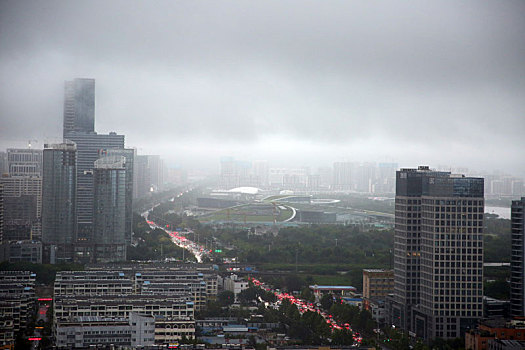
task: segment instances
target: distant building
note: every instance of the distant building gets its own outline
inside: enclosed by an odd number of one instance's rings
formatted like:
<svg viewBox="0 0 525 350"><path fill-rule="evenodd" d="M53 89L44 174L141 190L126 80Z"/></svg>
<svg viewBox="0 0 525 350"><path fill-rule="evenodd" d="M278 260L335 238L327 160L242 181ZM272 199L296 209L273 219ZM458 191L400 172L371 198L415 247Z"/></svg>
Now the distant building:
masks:
<svg viewBox="0 0 525 350"><path fill-rule="evenodd" d="M3 202L4 195L3 197L3 186L1 182L0 185L0 244L4 243L3 242L3 230L4 226L3 215L4 211Z"/></svg>
<svg viewBox="0 0 525 350"><path fill-rule="evenodd" d="M0 152L0 177L8 173L7 152Z"/></svg>
<svg viewBox="0 0 525 350"><path fill-rule="evenodd" d="M355 163L347 162L335 162L333 165L333 176L332 189L338 191L349 191L354 189L353 183L355 174L355 167L356 167Z"/></svg>
<svg viewBox="0 0 525 350"><path fill-rule="evenodd" d="M63 143L61 144L45 145L43 156L43 184L42 195L43 199L42 214L42 241L48 248L48 253L46 261L55 262L59 262L72 261L73 257L72 249L73 245L76 241L76 230L77 158L77 150L74 144Z"/></svg>
<svg viewBox="0 0 525 350"><path fill-rule="evenodd" d="M313 292L316 298L316 300L320 300L324 294L333 294L341 297L348 296L353 296L356 291L356 288L352 286L341 286L319 285L310 285L309 287Z"/></svg>
<svg viewBox="0 0 525 350"><path fill-rule="evenodd" d="M394 270L374 269L363 269L363 298L366 300L374 299L378 299L385 300L387 296L393 292L394 286Z"/></svg>
<svg viewBox="0 0 525 350"><path fill-rule="evenodd" d="M65 82L64 101L63 130L64 140L69 132L82 132L87 133L94 132L95 114L95 79L87 79L77 78L73 80Z"/></svg>
<svg viewBox="0 0 525 350"><path fill-rule="evenodd" d="M94 232L93 238L94 250L94 258L96 262L114 262L126 260L126 244L129 238L126 232L126 168L125 166L126 158L121 156L109 156L98 159L94 164L94 226L93 224Z"/></svg>
<svg viewBox="0 0 525 350"><path fill-rule="evenodd" d="M137 155L135 159L136 173L136 178L134 190L134 198L141 198L152 192L156 192L162 189L164 185L164 161L157 155Z"/></svg>
<svg viewBox="0 0 525 350"><path fill-rule="evenodd" d="M520 198L522 199L512 201L511 212L511 231L512 237L511 270L511 281L510 285L511 289L510 293L511 311L511 317L525 317L525 197Z"/></svg>
<svg viewBox="0 0 525 350"><path fill-rule="evenodd" d="M310 223L322 224L335 223L337 219L337 214L333 212L327 212L311 210L297 210L297 214L294 220L296 221Z"/></svg>
<svg viewBox="0 0 525 350"><path fill-rule="evenodd" d="M252 166L254 175L257 179L257 182L256 187L260 187L264 188L268 187L269 183L269 166L268 161L264 160L258 160L254 161Z"/></svg>
<svg viewBox="0 0 525 350"><path fill-rule="evenodd" d="M469 177L431 170L425 166L421 166L417 169L402 169L397 172L396 179L394 254L394 304L392 310L391 323L415 336L426 339L443 338L447 339L461 337L467 328L473 328L482 316L483 310L482 296L483 290L483 237L484 189L483 178Z"/></svg>

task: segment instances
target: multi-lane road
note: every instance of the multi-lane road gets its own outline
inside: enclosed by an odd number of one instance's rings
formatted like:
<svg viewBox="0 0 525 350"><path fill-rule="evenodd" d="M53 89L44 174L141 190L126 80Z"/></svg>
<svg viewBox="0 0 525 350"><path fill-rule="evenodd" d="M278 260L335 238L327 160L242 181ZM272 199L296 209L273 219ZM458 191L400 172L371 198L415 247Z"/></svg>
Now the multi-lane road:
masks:
<svg viewBox="0 0 525 350"><path fill-rule="evenodd" d="M336 330L347 330L352 331L350 324L337 322L332 315L322 310L316 305L305 300L297 298L293 295L275 290L266 285L257 279L251 278L252 283L257 287L264 289L265 291L273 293L277 298L277 304L279 305L284 300L286 300L297 307L298 311L302 314L308 312L314 312L320 314L333 331ZM359 333L354 333L353 336L354 341L354 345L358 345L362 342L362 338Z"/></svg>

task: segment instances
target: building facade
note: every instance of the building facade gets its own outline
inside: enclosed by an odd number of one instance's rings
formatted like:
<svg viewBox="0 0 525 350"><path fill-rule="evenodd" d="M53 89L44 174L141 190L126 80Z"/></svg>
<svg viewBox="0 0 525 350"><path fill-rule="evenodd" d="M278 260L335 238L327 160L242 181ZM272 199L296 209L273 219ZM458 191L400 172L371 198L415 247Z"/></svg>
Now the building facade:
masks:
<svg viewBox="0 0 525 350"><path fill-rule="evenodd" d="M42 176L42 163L43 151L39 149L33 149L29 148L27 149L7 149L8 169L8 173L12 176Z"/></svg>
<svg viewBox="0 0 525 350"><path fill-rule="evenodd" d="M55 330L56 347L60 349L83 348L113 348L111 347L130 349L153 346L155 338L155 319L151 316L135 313L131 313L128 318L103 317L94 317L90 316L76 317L69 320L62 320L57 323Z"/></svg>
<svg viewBox="0 0 525 350"><path fill-rule="evenodd" d="M136 176L135 161L136 153L136 149L117 149L105 149L99 151L99 157L116 156L121 156L125 158L124 166L126 171L125 194L125 228L126 244L130 246L131 242L133 219L133 201L134 183Z"/></svg>
<svg viewBox="0 0 525 350"><path fill-rule="evenodd" d="M126 177L125 158L121 156L109 156L98 159L94 164L94 203L93 207L94 213L93 237L94 251L94 260L101 263L122 261L126 260Z"/></svg>
<svg viewBox="0 0 525 350"><path fill-rule="evenodd" d="M95 79L88 79L78 78L71 81L65 81L64 105L63 126L63 133L65 139L67 133L74 132L85 132L89 133L94 131L95 111Z"/></svg>
<svg viewBox="0 0 525 350"><path fill-rule="evenodd" d="M98 134L94 132L89 133L77 132L71 132L66 134L66 139L75 143L77 148L77 220L78 238L81 243L92 243L93 235L93 217L94 189L93 174L95 161L99 158L99 152L103 149L110 149L115 148L120 149L124 149L124 135L118 135L113 132L106 134Z"/></svg>
<svg viewBox="0 0 525 350"><path fill-rule="evenodd" d="M525 317L525 197L520 198L522 199L512 201L511 212L511 237L512 241L511 246L511 290L510 294L511 308L511 317Z"/></svg>
<svg viewBox="0 0 525 350"><path fill-rule="evenodd" d="M64 143L60 144L45 145L43 156L43 181L42 196L43 200L42 213L42 242L49 247L48 259L51 263L65 261L72 261L73 257L72 251L73 245L76 241L76 228L77 158L77 154L76 145L69 143Z"/></svg>
<svg viewBox="0 0 525 350"><path fill-rule="evenodd" d="M423 165L417 169L401 169L396 175L394 258L394 300L391 317L391 323L405 330L411 335L426 339L461 337L467 328L473 328L483 312L483 238L484 188L483 179L469 177L431 170Z"/></svg>
<svg viewBox="0 0 525 350"><path fill-rule="evenodd" d="M366 300L374 299L378 299L385 300L387 296L393 292L394 282L394 275L393 270L375 269L363 269L363 298Z"/></svg>

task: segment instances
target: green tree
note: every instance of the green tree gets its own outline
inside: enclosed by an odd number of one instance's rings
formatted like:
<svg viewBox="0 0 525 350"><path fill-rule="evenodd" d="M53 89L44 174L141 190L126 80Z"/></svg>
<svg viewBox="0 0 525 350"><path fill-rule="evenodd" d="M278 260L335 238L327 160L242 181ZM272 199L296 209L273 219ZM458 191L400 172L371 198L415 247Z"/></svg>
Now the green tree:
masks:
<svg viewBox="0 0 525 350"><path fill-rule="evenodd" d="M329 293L323 295L320 301L321 307L326 310L329 310L333 304L333 295Z"/></svg>
<svg viewBox="0 0 525 350"><path fill-rule="evenodd" d="M233 304L235 300L235 296L233 292L229 291L223 291L217 295L217 300L221 306L229 306Z"/></svg>

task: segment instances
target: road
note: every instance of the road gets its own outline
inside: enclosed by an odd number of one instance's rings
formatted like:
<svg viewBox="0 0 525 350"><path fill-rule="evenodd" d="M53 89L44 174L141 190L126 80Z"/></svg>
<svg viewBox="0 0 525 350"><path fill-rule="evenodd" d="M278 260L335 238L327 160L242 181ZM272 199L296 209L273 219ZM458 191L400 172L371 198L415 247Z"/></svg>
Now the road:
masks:
<svg viewBox="0 0 525 350"><path fill-rule="evenodd" d="M207 249L203 246L188 239L186 235L194 232L190 230L183 232L173 231L169 230L164 227L159 225L153 221L148 219L149 212L154 208L151 209L141 214L146 220L151 229L160 229L167 233L170 237L173 243L178 246L189 251L194 256L198 263L202 263L204 258L205 257L209 257L213 251L211 249Z"/></svg>
<svg viewBox="0 0 525 350"><path fill-rule="evenodd" d="M267 286L265 284L254 278L251 279L253 284L257 287L264 289L265 291L273 293L277 298L277 303L280 304L284 300L288 300L291 304L295 305L301 314L308 312L315 312L321 315L325 320L332 330L341 330L345 329L351 331L352 331L350 324L346 323L340 323L335 320L332 315L329 314L322 310L314 304L298 298L290 294L274 290ZM362 338L358 333L354 333L353 338L356 346L362 342Z"/></svg>

